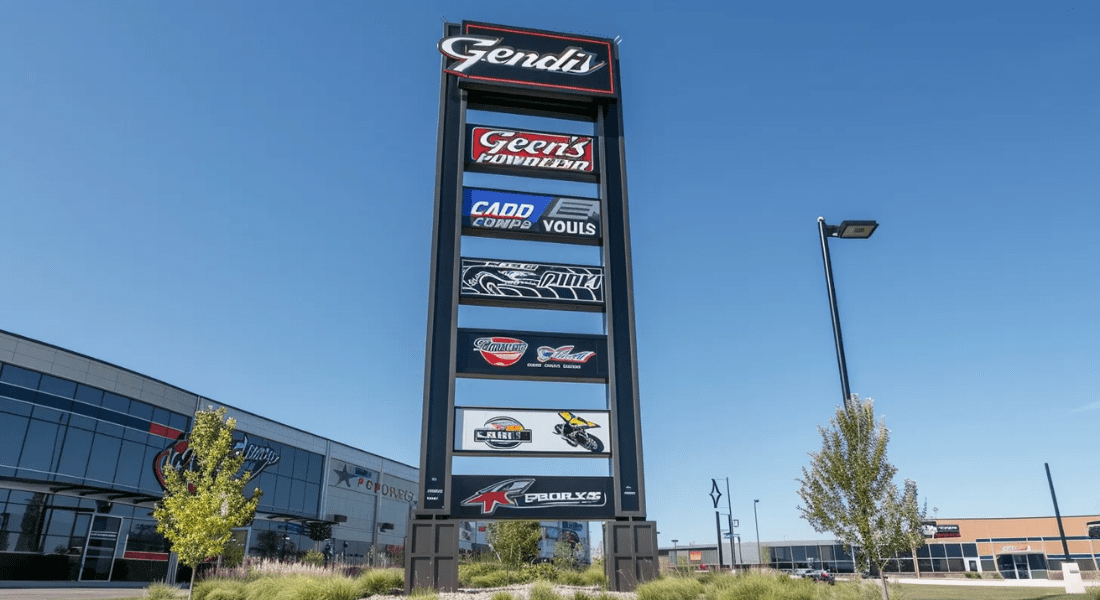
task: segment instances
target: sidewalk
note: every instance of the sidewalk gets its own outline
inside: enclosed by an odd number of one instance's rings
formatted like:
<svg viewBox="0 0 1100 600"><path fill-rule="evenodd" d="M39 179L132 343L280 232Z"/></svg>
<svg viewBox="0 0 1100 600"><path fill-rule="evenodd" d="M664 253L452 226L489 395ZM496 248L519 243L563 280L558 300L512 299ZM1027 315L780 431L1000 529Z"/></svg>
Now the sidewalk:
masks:
<svg viewBox="0 0 1100 600"><path fill-rule="evenodd" d="M142 598L145 594L145 589L132 587L122 588L28 588L18 589L12 588L0 589L0 600L101 600L127 598Z"/></svg>
<svg viewBox="0 0 1100 600"><path fill-rule="evenodd" d="M1007 587L1054 588L1064 588L1064 582L1060 580L1040 579L1022 579L1018 580L1008 579L954 579L932 578L898 577L888 577L889 583L897 583L927 585L968 586ZM1100 580L1084 580L1084 586L1100 586Z"/></svg>

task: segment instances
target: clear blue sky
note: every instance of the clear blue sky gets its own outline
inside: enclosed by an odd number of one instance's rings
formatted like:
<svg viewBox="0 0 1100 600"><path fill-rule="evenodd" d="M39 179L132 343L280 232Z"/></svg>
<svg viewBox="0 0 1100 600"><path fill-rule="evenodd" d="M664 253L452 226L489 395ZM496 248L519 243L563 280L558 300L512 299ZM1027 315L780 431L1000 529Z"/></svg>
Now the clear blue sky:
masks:
<svg viewBox="0 0 1100 600"><path fill-rule="evenodd" d="M746 3L264 3L22 2L0 7L0 328L107 360L207 396L416 466L418 461L439 81L441 16L620 37L649 517L658 521L662 543L714 540L709 478L730 476L739 531L752 539L753 499L759 498L760 535L766 540L818 537L798 516L797 479L840 395L815 219L874 219L882 225L869 241L835 241L832 250L853 391L874 398L892 433L892 460L943 518L1053 514L1042 463L1050 461L1063 514L1100 513L1096 468L1100 409L1100 245L1095 234L1100 217L1100 5L1094 2ZM513 316L529 328L554 329L556 316L546 311ZM551 394L591 394L565 386Z"/></svg>

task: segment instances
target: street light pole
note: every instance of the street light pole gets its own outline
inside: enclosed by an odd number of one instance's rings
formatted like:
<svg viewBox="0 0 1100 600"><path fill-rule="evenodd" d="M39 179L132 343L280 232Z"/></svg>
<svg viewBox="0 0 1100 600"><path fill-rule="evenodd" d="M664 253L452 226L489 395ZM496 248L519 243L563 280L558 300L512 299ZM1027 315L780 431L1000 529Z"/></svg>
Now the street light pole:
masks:
<svg viewBox="0 0 1100 600"><path fill-rule="evenodd" d="M758 564L761 564L762 553L761 552L759 529L758 523L757 508L757 504L759 503L759 499L754 499L754 519L756 532Z"/></svg>
<svg viewBox="0 0 1100 600"><path fill-rule="evenodd" d="M842 389L843 405L846 410L851 396L838 309L828 241L828 237L835 237L855 239L868 239L879 225L874 221L844 221L838 226L827 225L823 217L817 217L827 286L830 306L835 344Z"/></svg>
<svg viewBox="0 0 1100 600"><path fill-rule="evenodd" d="M731 498L729 482L729 477L726 477L727 493L727 506L729 511L728 518L729 527L731 552L731 572L734 572L736 568L736 560L737 554L734 545L734 527L733 523Z"/></svg>

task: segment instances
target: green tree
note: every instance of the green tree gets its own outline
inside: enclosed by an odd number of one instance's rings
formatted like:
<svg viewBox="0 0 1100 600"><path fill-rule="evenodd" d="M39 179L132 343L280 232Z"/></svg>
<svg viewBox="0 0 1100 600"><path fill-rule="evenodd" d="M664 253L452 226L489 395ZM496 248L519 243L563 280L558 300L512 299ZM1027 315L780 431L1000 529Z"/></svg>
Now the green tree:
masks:
<svg viewBox="0 0 1100 600"><path fill-rule="evenodd" d="M164 467L165 493L154 511L158 530L171 544L172 550L178 554L179 562L192 568L191 590L194 586L195 571L199 563L223 553L233 534L233 529L247 525L252 520L262 492L258 488L251 498L246 498L242 492L250 477L248 472L240 473L245 457L233 449L232 435L236 424L235 419L225 418L226 408L196 412L187 447L193 454L193 463L179 471L169 467Z"/></svg>
<svg viewBox="0 0 1100 600"><path fill-rule="evenodd" d="M918 504L916 483L907 479L900 491L893 481L898 469L888 461L887 447L890 435L884 420L876 422L872 399L861 400L854 394L845 407L838 407L828 428L818 427L823 443L820 451L811 453L810 468L803 468L799 494L805 506L798 507L802 515L818 532L832 532L843 544L858 548L856 558L860 571L874 565L879 572L885 596L889 600L889 591L883 572L890 559L924 542L920 528L925 512Z"/></svg>
<svg viewBox="0 0 1100 600"><path fill-rule="evenodd" d="M499 521L490 523L487 528L487 539L488 543L502 563L510 567L515 567L525 563L532 563L539 556L539 542L543 536L538 522L529 520L513 520L511 521Z"/></svg>

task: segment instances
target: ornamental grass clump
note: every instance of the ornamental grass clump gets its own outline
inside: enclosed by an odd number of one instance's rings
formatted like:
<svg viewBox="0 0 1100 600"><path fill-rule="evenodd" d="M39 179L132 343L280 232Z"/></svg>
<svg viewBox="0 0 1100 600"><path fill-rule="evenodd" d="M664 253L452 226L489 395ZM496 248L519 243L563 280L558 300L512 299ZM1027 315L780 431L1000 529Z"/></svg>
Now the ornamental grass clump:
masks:
<svg viewBox="0 0 1100 600"><path fill-rule="evenodd" d="M639 600L693 600L701 595L704 590L704 585L694 578L682 577L669 577L663 579L653 580L638 586L635 591Z"/></svg>
<svg viewBox="0 0 1100 600"><path fill-rule="evenodd" d="M537 581L532 586L529 593L528 600L563 600L560 595L555 592L551 584L545 581Z"/></svg>
<svg viewBox="0 0 1100 600"><path fill-rule="evenodd" d="M150 584L146 589L146 594L145 598L148 600L178 600L183 592L176 586L158 582Z"/></svg>
<svg viewBox="0 0 1100 600"><path fill-rule="evenodd" d="M811 579L793 579L785 574L751 574L717 576L706 586L703 600L816 600L820 598L831 598L834 594L834 588L826 586L816 586Z"/></svg>
<svg viewBox="0 0 1100 600"><path fill-rule="evenodd" d="M360 597L366 597L376 595L389 595L393 589L404 589L404 571L396 568L365 570L356 580Z"/></svg>
<svg viewBox="0 0 1100 600"><path fill-rule="evenodd" d="M514 595L509 592L503 591L498 591L493 593L490 600L516 600Z"/></svg>

